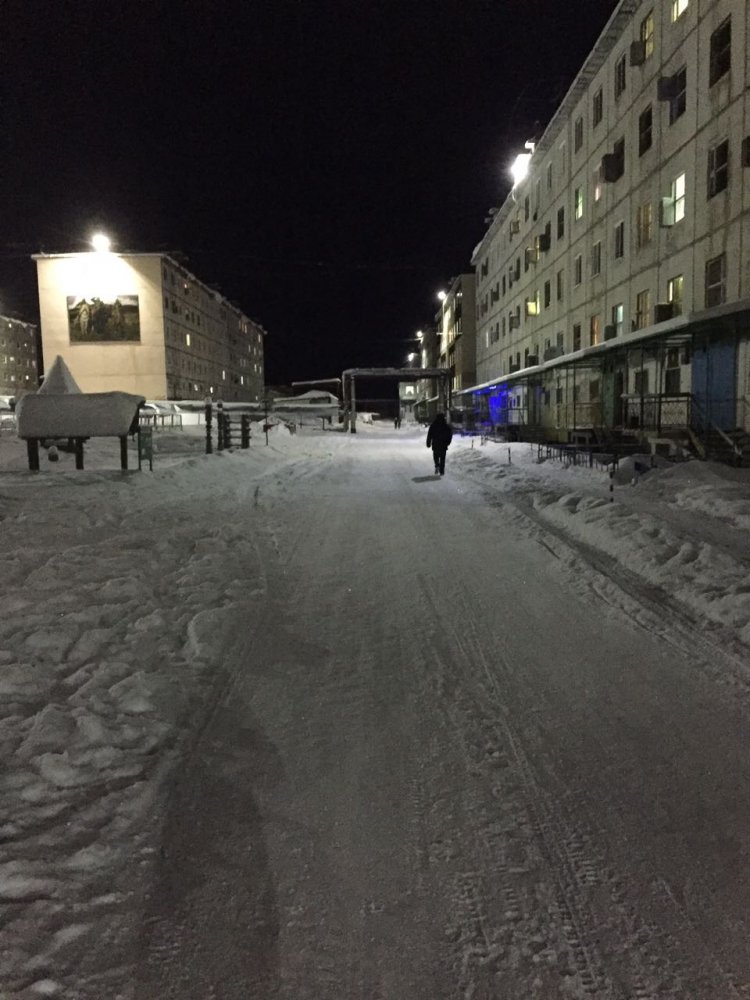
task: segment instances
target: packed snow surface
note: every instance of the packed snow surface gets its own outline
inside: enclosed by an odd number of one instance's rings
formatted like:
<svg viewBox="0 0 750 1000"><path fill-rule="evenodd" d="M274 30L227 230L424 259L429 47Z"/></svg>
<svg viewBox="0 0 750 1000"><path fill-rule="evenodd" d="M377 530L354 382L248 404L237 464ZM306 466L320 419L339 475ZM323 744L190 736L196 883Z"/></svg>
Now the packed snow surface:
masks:
<svg viewBox="0 0 750 1000"><path fill-rule="evenodd" d="M118 441L90 440L80 473L69 453L28 473L24 443L5 429L0 437L0 750L0 1000L47 997L69 1000L352 1000L729 1000L750 997L750 668L750 473L705 463L631 460L614 473L541 460L535 448L454 437L444 478L434 476L422 428L361 427L355 436L315 424L292 434L281 424L254 435L250 449L204 455L202 428L158 432L154 472L119 472Z"/></svg>

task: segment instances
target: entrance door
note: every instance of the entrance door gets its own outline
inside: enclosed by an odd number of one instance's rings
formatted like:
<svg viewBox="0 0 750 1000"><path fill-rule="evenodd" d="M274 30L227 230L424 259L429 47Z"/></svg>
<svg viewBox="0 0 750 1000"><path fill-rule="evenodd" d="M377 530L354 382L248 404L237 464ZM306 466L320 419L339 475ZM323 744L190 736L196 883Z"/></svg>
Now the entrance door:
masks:
<svg viewBox="0 0 750 1000"><path fill-rule="evenodd" d="M693 417L693 425L700 430L707 429L702 425L712 423L724 430L731 430L735 428L736 392L736 344L734 340L720 340L702 344L695 347L692 357L692 393L697 405Z"/></svg>
<svg viewBox="0 0 750 1000"><path fill-rule="evenodd" d="M602 374L603 385L602 390L602 414L604 426L609 429L621 427L623 422L623 414L622 410L623 404L622 396L624 391L624 374L622 369L605 371Z"/></svg>

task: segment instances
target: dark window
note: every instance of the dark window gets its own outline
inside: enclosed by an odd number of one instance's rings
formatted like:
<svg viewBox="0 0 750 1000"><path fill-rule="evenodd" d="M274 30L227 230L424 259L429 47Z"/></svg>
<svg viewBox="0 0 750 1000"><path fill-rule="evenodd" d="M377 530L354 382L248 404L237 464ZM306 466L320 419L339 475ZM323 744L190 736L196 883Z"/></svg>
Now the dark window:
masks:
<svg viewBox="0 0 750 1000"><path fill-rule="evenodd" d="M686 67L684 67L674 75L672 79L672 95L669 104L669 125L673 124L686 111L686 86L687 74Z"/></svg>
<svg viewBox="0 0 750 1000"><path fill-rule="evenodd" d="M527 195L524 200L524 215L525 221L529 221L530 209L530 205L529 198Z"/></svg>
<svg viewBox="0 0 750 1000"><path fill-rule="evenodd" d="M557 216L557 238L561 240L564 236L565 226L565 211L564 206L558 209Z"/></svg>
<svg viewBox="0 0 750 1000"><path fill-rule="evenodd" d="M708 151L707 198L711 198L718 193L726 189L728 184L728 140L725 140Z"/></svg>
<svg viewBox="0 0 750 1000"><path fill-rule="evenodd" d="M574 151L578 152L581 148L583 144L583 121L582 116L575 120L574 129Z"/></svg>
<svg viewBox="0 0 750 1000"><path fill-rule="evenodd" d="M624 255L624 222L622 221L616 224L614 232L614 254L615 258L622 258Z"/></svg>
<svg viewBox="0 0 750 1000"><path fill-rule="evenodd" d="M725 286L726 282L725 265L725 255L721 254L717 257L707 261L705 268L705 304L707 308L725 303Z"/></svg>
<svg viewBox="0 0 750 1000"><path fill-rule="evenodd" d="M670 369L666 369L664 387L666 395L678 395L680 392L680 368L672 368Z"/></svg>
<svg viewBox="0 0 750 1000"><path fill-rule="evenodd" d="M603 92L601 88L594 94L593 103L593 126L595 127L602 121L603 115Z"/></svg>
<svg viewBox="0 0 750 1000"><path fill-rule="evenodd" d="M544 284L544 307L547 308L551 305L551 283L548 279Z"/></svg>
<svg viewBox="0 0 750 1000"><path fill-rule="evenodd" d="M626 88L626 56L623 54L618 60L615 65L615 78L614 91L615 99L619 99Z"/></svg>
<svg viewBox="0 0 750 1000"><path fill-rule="evenodd" d="M556 277L556 293L558 301L562 301L564 296L564 270L558 270Z"/></svg>
<svg viewBox="0 0 750 1000"><path fill-rule="evenodd" d="M731 63L731 18L727 18L717 30L712 33L710 41L710 60L709 83L711 86L729 71Z"/></svg>
<svg viewBox="0 0 750 1000"><path fill-rule="evenodd" d="M639 115L639 156L644 154L652 145L653 137L653 117L652 106L650 105Z"/></svg>
<svg viewBox="0 0 750 1000"><path fill-rule="evenodd" d="M575 257L574 262L574 285L580 285L582 281L582 255L579 254Z"/></svg>

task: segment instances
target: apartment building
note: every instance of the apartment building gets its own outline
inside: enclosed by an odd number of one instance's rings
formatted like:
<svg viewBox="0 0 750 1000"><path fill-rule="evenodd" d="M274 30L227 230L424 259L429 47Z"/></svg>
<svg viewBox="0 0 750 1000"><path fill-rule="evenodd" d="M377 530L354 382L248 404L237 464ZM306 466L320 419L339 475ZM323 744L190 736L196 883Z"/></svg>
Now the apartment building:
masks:
<svg viewBox="0 0 750 1000"><path fill-rule="evenodd" d="M264 393L264 330L227 299L200 280L172 257L161 253L119 253L97 251L86 253L36 255L42 343L46 364L50 365L58 354L63 357L83 392L120 390L144 395L148 399L203 399L208 396L227 401L260 401Z"/></svg>
<svg viewBox="0 0 750 1000"><path fill-rule="evenodd" d="M35 391L38 386L38 330L35 324L28 323L12 317L0 315L0 395L16 397L28 391Z"/></svg>
<svg viewBox="0 0 750 1000"><path fill-rule="evenodd" d="M574 441L626 433L653 437L670 430L750 427L750 83L747 47L750 13L746 0L621 0L544 134L518 160L519 172L511 194L497 210L473 256L477 286L477 384L468 391L481 421L522 436Z"/></svg>
<svg viewBox="0 0 750 1000"><path fill-rule="evenodd" d="M475 352L475 335L476 331L475 308L475 274L466 272L453 279L447 291L441 293L441 306L435 318L435 323L439 340L438 347L438 367L450 369L451 377L450 389L453 395L474 384L476 375Z"/></svg>

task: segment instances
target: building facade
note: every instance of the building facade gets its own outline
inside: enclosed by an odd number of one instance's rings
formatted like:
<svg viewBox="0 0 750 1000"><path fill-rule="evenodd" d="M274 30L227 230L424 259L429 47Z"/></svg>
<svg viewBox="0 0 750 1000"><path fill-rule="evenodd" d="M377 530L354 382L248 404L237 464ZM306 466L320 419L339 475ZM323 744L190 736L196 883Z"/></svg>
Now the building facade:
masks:
<svg viewBox="0 0 750 1000"><path fill-rule="evenodd" d="M750 8L744 0L622 0L543 135L527 155L528 172L497 211L473 256L477 283L477 384L469 395L482 422L521 435L571 441L625 433L654 436L674 430L747 428L750 415L750 82L747 47Z"/></svg>
<svg viewBox="0 0 750 1000"><path fill-rule="evenodd" d="M148 399L202 399L208 396L223 400L255 402L263 399L265 331L220 294L196 278L180 263L166 254L95 252L36 256L43 354L48 366L58 354L63 357L83 392L120 390L144 395Z"/></svg>
<svg viewBox="0 0 750 1000"><path fill-rule="evenodd" d="M465 273L452 280L450 286L441 301L441 307L436 316L435 321L439 340L438 347L438 366L449 369L451 374L451 394L454 395L474 384L476 376L476 358L475 335L476 331L475 308L475 273Z"/></svg>
<svg viewBox="0 0 750 1000"><path fill-rule="evenodd" d="M35 324L28 323L9 316L0 316L0 395L15 397L29 391L35 391L38 387L39 367L38 338L38 329Z"/></svg>

